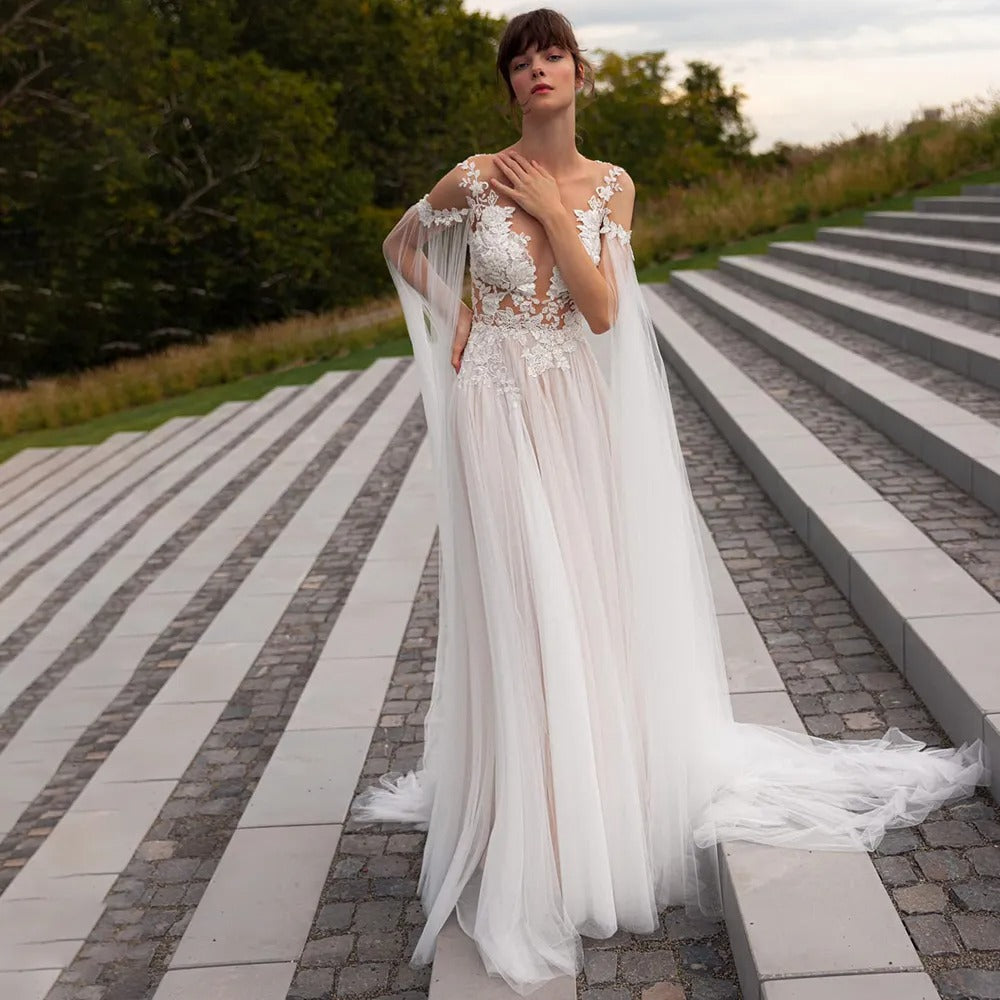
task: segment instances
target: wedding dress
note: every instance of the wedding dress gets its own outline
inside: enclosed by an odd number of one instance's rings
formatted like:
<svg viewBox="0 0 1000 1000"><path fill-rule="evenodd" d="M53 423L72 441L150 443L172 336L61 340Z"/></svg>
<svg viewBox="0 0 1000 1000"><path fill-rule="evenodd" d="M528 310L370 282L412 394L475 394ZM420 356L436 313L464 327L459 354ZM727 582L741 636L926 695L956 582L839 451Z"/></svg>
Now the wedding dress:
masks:
<svg viewBox="0 0 1000 1000"><path fill-rule="evenodd" d="M932 750L892 728L881 741L825 741L772 727L735 723L696 512L674 424L665 372L636 276L629 231L614 217L621 168L611 164L585 207L575 209L580 240L610 285L612 326L602 334L592 332L570 296L537 220L495 192L482 176L490 158L477 153L454 168L463 201L434 208L427 194L405 212L383 247L401 301L419 375L436 477L440 554L438 647L422 758L416 770L364 789L350 808L354 820L411 822L427 832L418 889L427 920L409 963L415 967L431 962L438 933L454 909L488 970L525 996L553 977L582 969L582 936L607 937L618 928L651 933L668 904L715 916L721 909L716 844L728 838L807 848L871 850L889 828L917 823L942 803L967 795L987 777L982 743ZM449 363L469 256L474 321L458 375Z"/></svg>

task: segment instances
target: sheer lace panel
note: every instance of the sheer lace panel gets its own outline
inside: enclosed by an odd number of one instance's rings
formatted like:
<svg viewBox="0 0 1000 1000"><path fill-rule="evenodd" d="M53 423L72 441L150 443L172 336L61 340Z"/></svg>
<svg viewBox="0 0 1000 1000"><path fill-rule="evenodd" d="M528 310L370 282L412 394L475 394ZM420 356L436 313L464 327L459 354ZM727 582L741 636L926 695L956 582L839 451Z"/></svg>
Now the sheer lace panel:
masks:
<svg viewBox="0 0 1000 1000"><path fill-rule="evenodd" d="M460 185L468 190L467 199L473 218L469 241L473 299L473 327L459 373L459 380L487 384L506 394L513 403L519 400L520 392L506 362L505 342L517 342L527 373L536 377L553 368L569 370L569 358L586 335L587 327L558 269L540 223L515 205L503 205L471 157L460 164L464 173ZM606 233L630 247L630 233L608 218L610 197L622 189L617 179L623 168L608 163L609 170L588 201L587 209L574 209L581 241L596 266L601 260L601 235ZM544 277L544 292L539 288Z"/></svg>

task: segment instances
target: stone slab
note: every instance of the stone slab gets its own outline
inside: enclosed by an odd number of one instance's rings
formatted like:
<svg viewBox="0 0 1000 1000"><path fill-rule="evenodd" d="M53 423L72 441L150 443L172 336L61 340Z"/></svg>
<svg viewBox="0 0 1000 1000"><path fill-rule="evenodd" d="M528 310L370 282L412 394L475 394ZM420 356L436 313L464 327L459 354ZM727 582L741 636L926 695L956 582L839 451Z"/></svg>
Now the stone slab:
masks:
<svg viewBox="0 0 1000 1000"><path fill-rule="evenodd" d="M989 614L997 611L997 601L945 553L936 547L884 552L858 552L851 556L849 596L851 603L886 648L895 663L904 665L904 623L914 619L946 615L973 614Z"/></svg>
<svg viewBox="0 0 1000 1000"><path fill-rule="evenodd" d="M236 829L170 963L170 969L255 963L297 962L305 943L324 882L339 839L341 827L337 825Z"/></svg>
<svg viewBox="0 0 1000 1000"><path fill-rule="evenodd" d="M997 652L1000 648L1000 611L991 614L979 615L958 614L920 618L907 622L904 635L903 671L908 681L927 704L933 705L935 716L953 740L960 744L983 736L983 717L1000 712L1000 672L997 668Z"/></svg>
<svg viewBox="0 0 1000 1000"><path fill-rule="evenodd" d="M92 780L107 784L156 781L181 778L226 705L227 699L216 702L201 702L181 704L149 704L103 763Z"/></svg>
<svg viewBox="0 0 1000 1000"><path fill-rule="evenodd" d="M409 618L412 600L388 602L354 601L349 597L321 653L322 658L344 658L396 656Z"/></svg>
<svg viewBox="0 0 1000 1000"><path fill-rule="evenodd" d="M0 973L56 970L57 974L72 961L83 944L85 939L54 940L41 943L23 943L11 942L0 939Z"/></svg>
<svg viewBox="0 0 1000 1000"><path fill-rule="evenodd" d="M764 982L761 995L762 1000L939 1000L939 994L930 977L924 973L887 973L887 974L840 976L809 979L779 980Z"/></svg>
<svg viewBox="0 0 1000 1000"><path fill-rule="evenodd" d="M286 731L351 727L367 727L372 729L377 725L396 660L392 656L351 658L322 658L317 662L289 720Z"/></svg>
<svg viewBox="0 0 1000 1000"><path fill-rule="evenodd" d="M30 447L22 449L0 463L0 487L5 487L11 482L35 466L54 457L59 451L55 448L37 448ZM0 493L1 500L4 493Z"/></svg>
<svg viewBox="0 0 1000 1000"><path fill-rule="evenodd" d="M60 975L60 968L24 972L0 972L0 996L7 1000L44 1000Z"/></svg>
<svg viewBox="0 0 1000 1000"><path fill-rule="evenodd" d="M798 732L806 732L787 692L756 692L754 693L738 693L731 695L734 718L738 722L778 726L782 728Z"/></svg>
<svg viewBox="0 0 1000 1000"><path fill-rule="evenodd" d="M344 823L372 738L372 728L363 727L294 731L283 733L238 823L238 829Z"/></svg>
<svg viewBox="0 0 1000 1000"><path fill-rule="evenodd" d="M72 875L121 873L177 783L169 781L103 784L91 782L22 869L4 898L17 887L23 878L27 887L38 879Z"/></svg>
<svg viewBox="0 0 1000 1000"><path fill-rule="evenodd" d="M757 1000L746 984L755 981L881 972L922 971L921 961L867 853L853 852L795 850L734 841L719 848L723 866L723 892L732 947L741 975L745 1000ZM752 965L754 978L744 975L745 963Z"/></svg>
<svg viewBox="0 0 1000 1000"><path fill-rule="evenodd" d="M236 642L240 643L265 642L277 624L288 605L291 594L250 594L244 587L246 580L215 618L201 638L206 643ZM314 539L317 551L322 544L320 539Z"/></svg>
<svg viewBox="0 0 1000 1000"><path fill-rule="evenodd" d="M295 962L256 964L189 969L171 969L166 972L152 1000L252 1000L285 1000L296 968Z"/></svg>
<svg viewBox="0 0 1000 1000"><path fill-rule="evenodd" d="M453 913L442 927L436 941L434 965L429 989L428 1000L506 1000L517 996L502 979L488 974L474 942L462 929ZM531 994L532 1000L576 1000L576 977L560 975Z"/></svg>
<svg viewBox="0 0 1000 1000"><path fill-rule="evenodd" d="M1000 714L992 714L985 717L983 721L984 739L989 759L992 763L991 768L991 790L995 798L1000 799L1000 766L995 762L1000 762Z"/></svg>
<svg viewBox="0 0 1000 1000"><path fill-rule="evenodd" d="M156 439L150 440L151 434L124 433L111 435L98 445L91 447L80 460L47 477L33 488L22 493L15 500L7 502L0 501L0 550L4 550L18 538L76 502L86 509L89 499L86 495L133 461L144 451L160 443ZM167 423L156 429L162 436L172 433Z"/></svg>
<svg viewBox="0 0 1000 1000"><path fill-rule="evenodd" d="M931 550L936 548L933 542L889 503L880 498L854 503L814 505L808 512L806 541L816 557L833 578L839 590L846 595L850 595L852 554L857 552L915 550Z"/></svg>
<svg viewBox="0 0 1000 1000"><path fill-rule="evenodd" d="M255 642L232 642L210 643L199 642L188 653L153 699L150 707L157 705L228 701L241 681L253 664L261 649L260 644Z"/></svg>
<svg viewBox="0 0 1000 1000"><path fill-rule="evenodd" d="M784 692L784 685L752 617L746 612L739 614L721 615L717 616L730 691L734 693L763 692Z"/></svg>

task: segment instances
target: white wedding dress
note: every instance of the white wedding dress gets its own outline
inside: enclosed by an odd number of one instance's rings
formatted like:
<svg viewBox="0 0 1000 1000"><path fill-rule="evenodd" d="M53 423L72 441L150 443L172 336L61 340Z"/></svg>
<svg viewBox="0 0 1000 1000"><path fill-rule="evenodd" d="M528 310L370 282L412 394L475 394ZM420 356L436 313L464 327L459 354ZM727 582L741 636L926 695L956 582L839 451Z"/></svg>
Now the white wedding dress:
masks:
<svg viewBox="0 0 1000 1000"><path fill-rule="evenodd" d="M889 828L917 823L941 803L966 795L987 778L981 743L952 750L928 749L893 729L880 741L830 741L733 721L706 565L662 363L636 278L629 233L614 216L621 168L611 164L586 206L576 209L580 239L612 290L610 331L595 336L571 299L538 221L501 197L483 180L491 157L477 154L456 166L453 202L434 206L426 195L406 212L385 242L386 258L402 303L418 369L436 471L440 540L440 623L432 696L419 768L363 790L351 807L354 820L414 822L427 831L419 888L427 921L409 962L416 967L432 961L437 934L454 909L488 970L525 996L556 975L575 975L582 967L581 935L606 938L618 928L647 933L658 927L658 911L670 904L717 915L720 897L715 843L728 838L811 848L869 850ZM474 324L457 377L449 363L468 257L471 266Z"/></svg>

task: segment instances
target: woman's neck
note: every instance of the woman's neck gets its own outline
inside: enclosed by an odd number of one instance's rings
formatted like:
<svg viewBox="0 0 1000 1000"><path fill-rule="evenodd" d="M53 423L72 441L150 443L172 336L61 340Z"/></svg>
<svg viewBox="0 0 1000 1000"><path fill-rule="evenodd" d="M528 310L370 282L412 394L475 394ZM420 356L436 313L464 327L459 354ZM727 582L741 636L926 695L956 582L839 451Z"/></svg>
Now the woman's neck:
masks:
<svg viewBox="0 0 1000 1000"><path fill-rule="evenodd" d="M534 122L530 115L523 119L521 139L512 147L529 159L534 159L557 180L571 178L578 174L585 160L576 147L574 116L547 117Z"/></svg>

